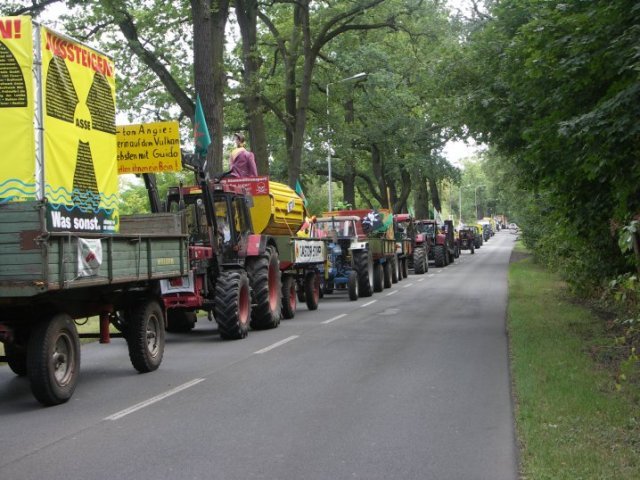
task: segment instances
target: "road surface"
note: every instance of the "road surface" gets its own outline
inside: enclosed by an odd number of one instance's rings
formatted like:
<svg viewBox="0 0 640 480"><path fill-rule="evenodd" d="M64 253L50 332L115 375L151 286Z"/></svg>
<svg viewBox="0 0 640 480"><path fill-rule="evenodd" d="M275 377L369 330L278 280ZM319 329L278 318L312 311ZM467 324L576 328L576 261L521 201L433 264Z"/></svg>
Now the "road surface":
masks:
<svg viewBox="0 0 640 480"><path fill-rule="evenodd" d="M271 479L296 480L379 479L496 480L517 478L517 449L514 434L506 333L507 267L515 236L502 230L473 255L465 251L454 264L438 270L432 265L426 275L414 275L371 297L350 302L345 294L326 295L315 313L300 305L295 319L283 321L277 330L251 332L245 341L220 341L211 322L201 318L191 334L168 334L164 360L158 371L140 376L132 369L123 339L114 339L111 345L83 345L81 377L74 395L67 404L43 409L32 397L26 379L15 377L5 365L0 370L0 480L59 478L68 480L113 479Z"/></svg>

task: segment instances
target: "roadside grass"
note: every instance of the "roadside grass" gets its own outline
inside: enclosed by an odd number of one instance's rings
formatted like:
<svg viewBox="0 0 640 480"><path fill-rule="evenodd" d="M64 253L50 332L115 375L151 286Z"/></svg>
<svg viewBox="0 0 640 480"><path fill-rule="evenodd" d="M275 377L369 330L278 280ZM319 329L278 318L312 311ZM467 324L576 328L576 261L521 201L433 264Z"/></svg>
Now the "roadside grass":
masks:
<svg viewBox="0 0 640 480"><path fill-rule="evenodd" d="M535 480L554 479L640 479L640 415L637 402L637 392L616 391L615 375L603 364L598 364L589 354L590 348L605 343L608 335L603 321L574 301L561 280L534 263L521 246L516 247L516 261L510 265L508 319L516 426L520 449L521 478Z"/></svg>

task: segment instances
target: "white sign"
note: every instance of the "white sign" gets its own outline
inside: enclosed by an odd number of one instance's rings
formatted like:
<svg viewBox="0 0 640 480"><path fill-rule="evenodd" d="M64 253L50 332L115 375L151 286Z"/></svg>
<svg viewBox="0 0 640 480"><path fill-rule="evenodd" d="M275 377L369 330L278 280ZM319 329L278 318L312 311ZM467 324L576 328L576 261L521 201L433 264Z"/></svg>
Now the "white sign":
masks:
<svg viewBox="0 0 640 480"><path fill-rule="evenodd" d="M326 257L325 242L317 240L304 240L296 239L294 242L294 263L298 264L311 263L323 263Z"/></svg>
<svg viewBox="0 0 640 480"><path fill-rule="evenodd" d="M88 239L78 238L77 248L78 254L78 277L88 277L98 275L100 267L102 263L102 247L100 239Z"/></svg>

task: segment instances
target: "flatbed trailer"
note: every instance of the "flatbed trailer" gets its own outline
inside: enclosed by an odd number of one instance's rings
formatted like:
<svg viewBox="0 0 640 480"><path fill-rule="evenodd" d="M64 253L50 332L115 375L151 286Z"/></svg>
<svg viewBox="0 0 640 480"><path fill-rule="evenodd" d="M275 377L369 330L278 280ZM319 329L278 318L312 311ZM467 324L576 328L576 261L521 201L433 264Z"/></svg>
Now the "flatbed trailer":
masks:
<svg viewBox="0 0 640 480"><path fill-rule="evenodd" d="M80 364L79 336L74 320L99 316L99 333L84 335L99 338L101 343L109 343L111 337L109 325L113 324L127 341L130 360L136 370L143 373L157 369L161 363L164 350L165 313L160 296L160 280L186 275L189 266L187 236L183 231L179 217L171 213L120 217L120 232L112 234L81 232L48 231L46 220L46 200L0 204L0 341L4 343L5 354L2 358L17 375L29 377L33 394L44 405L62 404L71 397L76 386Z"/></svg>

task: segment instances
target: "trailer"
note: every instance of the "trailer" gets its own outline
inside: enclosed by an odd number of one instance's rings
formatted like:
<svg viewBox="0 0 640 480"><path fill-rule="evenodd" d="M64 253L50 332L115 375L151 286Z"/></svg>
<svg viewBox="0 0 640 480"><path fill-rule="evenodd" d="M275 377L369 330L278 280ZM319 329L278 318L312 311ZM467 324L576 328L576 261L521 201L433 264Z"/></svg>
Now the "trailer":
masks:
<svg viewBox="0 0 640 480"><path fill-rule="evenodd" d="M44 405L57 405L70 399L76 387L80 368L80 338L74 321L95 316L99 317L99 332L81 336L99 338L101 343L110 343L109 324L116 326L126 340L131 364L140 373L156 370L163 359L165 316L160 295L160 280L183 276L188 270L187 237L180 228L180 221L173 215L121 216L120 233L109 235L85 232L58 232L47 229L45 201L0 204L0 338L6 355L2 358L18 376L28 376L34 397Z"/></svg>

